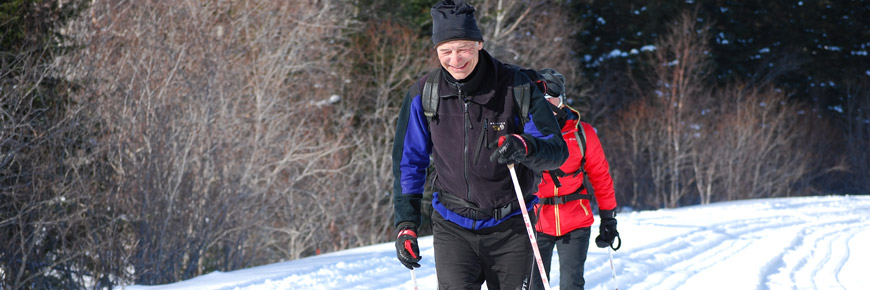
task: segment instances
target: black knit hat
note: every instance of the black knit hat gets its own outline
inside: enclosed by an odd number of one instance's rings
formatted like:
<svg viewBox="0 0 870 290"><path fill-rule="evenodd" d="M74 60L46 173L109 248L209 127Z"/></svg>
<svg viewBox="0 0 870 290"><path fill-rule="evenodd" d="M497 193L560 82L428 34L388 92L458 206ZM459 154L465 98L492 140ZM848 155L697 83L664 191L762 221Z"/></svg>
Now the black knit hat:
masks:
<svg viewBox="0 0 870 290"><path fill-rule="evenodd" d="M446 41L453 40L464 40L483 41L482 34L478 28L474 15L475 9L462 1L442 0L435 5L431 10L431 14L433 21L433 27L432 40L434 45L436 46Z"/></svg>

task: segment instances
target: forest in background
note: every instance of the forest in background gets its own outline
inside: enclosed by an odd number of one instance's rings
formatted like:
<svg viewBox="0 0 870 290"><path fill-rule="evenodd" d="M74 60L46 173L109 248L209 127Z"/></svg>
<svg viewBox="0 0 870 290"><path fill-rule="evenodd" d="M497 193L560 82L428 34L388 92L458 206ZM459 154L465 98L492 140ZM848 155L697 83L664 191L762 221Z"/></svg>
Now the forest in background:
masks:
<svg viewBox="0 0 870 290"><path fill-rule="evenodd" d="M0 5L0 289L99 289L128 284L164 284L216 271L227 271L393 240L390 153L398 108L410 83L437 64L431 45L429 9L435 1L337 0L160 1L156 0L10 0ZM608 159L620 207L651 209L742 199L801 195L870 194L870 1L658 1L519 1L473 0L487 50L505 62L532 68L552 67L566 75L569 102L598 130Z"/></svg>

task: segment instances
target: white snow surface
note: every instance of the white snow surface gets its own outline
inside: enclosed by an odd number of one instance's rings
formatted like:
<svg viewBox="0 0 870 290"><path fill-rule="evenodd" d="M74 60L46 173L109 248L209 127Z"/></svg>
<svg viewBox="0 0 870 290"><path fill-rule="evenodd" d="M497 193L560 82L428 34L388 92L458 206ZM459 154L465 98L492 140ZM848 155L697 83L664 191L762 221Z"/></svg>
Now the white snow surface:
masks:
<svg viewBox="0 0 870 290"><path fill-rule="evenodd" d="M617 286L621 289L870 289L870 196L826 196L822 197L799 197L747 200L661 210L621 213L617 216L619 232L624 244L618 251L613 252ZM215 272L172 284L152 286L133 285L124 288L133 290L194 289L258 290L263 289L414 289L410 272L397 261L393 243L384 243L295 260L228 272ZM591 241L585 271L586 289L614 289L608 251L599 248ZM436 289L435 265L431 235L419 239L423 266L414 271L418 289ZM550 283L553 289L559 289L558 254L554 252ZM597 222L593 227L592 239L597 235Z"/></svg>

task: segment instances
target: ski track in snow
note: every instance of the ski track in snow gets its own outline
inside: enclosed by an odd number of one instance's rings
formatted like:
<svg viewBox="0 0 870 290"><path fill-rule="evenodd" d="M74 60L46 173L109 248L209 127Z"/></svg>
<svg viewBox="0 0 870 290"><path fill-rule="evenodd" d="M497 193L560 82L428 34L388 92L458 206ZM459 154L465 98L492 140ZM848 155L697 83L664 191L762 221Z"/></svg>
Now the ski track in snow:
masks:
<svg viewBox="0 0 870 290"><path fill-rule="evenodd" d="M836 196L739 201L664 210L624 213L618 217L620 234L625 244L614 255L619 289L863 289L867 289L870 279L866 273L866 260L870 258L866 245L870 245L870 196ZM216 275L230 281L207 286L208 275L173 284L158 286L134 286L127 289L215 289L236 290L287 289L413 289L410 272L397 261L392 242ZM597 248L592 240L585 268L586 289L614 289L607 249ZM431 236L419 238L423 266L415 271L419 289L435 289L436 280ZM223 276L254 269L271 266L268 278L259 277L247 280ZM560 288L558 253L554 252L550 283L555 290ZM593 227L592 239L597 236L598 222Z"/></svg>
<svg viewBox="0 0 870 290"><path fill-rule="evenodd" d="M773 201L763 215L741 217L752 213L741 207L744 202L736 202L713 212L714 207L701 208L698 217L735 213L731 218L719 218L718 223L702 226L696 221L683 221L678 219L654 218L625 227L619 227L623 236L636 227L654 224L659 227L690 229L681 234L667 235L658 242L631 248L629 238L624 238L628 244L616 253L619 286L624 289L859 289L868 285L843 285L839 277L850 257L849 245L855 236L870 230L870 203L865 199L856 199L852 202L835 202L827 205L822 197L814 201L779 206ZM591 248L586 271L587 289L612 289L607 253L592 255ZM672 211L695 211L695 206ZM632 215L639 217L651 212ZM791 206L800 206L796 212ZM648 235L652 231L642 231Z"/></svg>

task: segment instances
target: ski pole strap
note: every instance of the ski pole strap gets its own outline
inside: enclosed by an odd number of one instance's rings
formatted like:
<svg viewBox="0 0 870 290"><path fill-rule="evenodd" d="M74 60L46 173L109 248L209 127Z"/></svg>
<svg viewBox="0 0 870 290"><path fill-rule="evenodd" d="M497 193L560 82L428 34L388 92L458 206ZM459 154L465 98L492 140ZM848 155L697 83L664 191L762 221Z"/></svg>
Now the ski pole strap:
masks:
<svg viewBox="0 0 870 290"><path fill-rule="evenodd" d="M621 248L621 237L618 235L617 234L614 241L618 241L617 245L616 247L612 246L615 244L613 243L610 244L610 248L611 248L615 251Z"/></svg>

